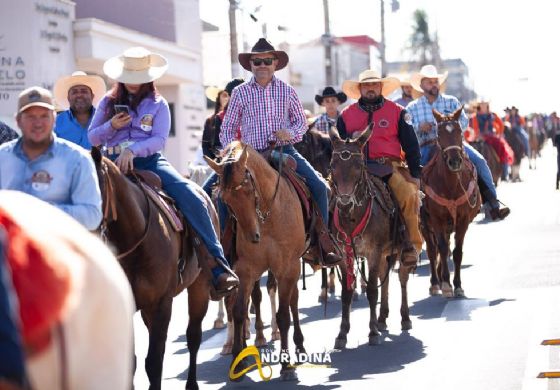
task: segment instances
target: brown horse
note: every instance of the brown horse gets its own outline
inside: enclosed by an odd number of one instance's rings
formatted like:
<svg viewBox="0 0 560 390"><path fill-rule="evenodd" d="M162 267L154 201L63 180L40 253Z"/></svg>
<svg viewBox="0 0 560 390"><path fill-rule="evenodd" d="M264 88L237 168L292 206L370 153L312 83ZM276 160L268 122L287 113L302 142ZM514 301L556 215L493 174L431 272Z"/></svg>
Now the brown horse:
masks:
<svg viewBox="0 0 560 390"><path fill-rule="evenodd" d="M92 148L92 155L98 175L103 201L104 219L102 223L102 232L114 247L119 261L132 287L137 309L141 311L142 318L149 332L149 350L144 364L150 383L150 389L160 389L162 370L168 327L171 315L172 299L184 289L188 288L189 321L186 334L190 358L190 364L186 389L198 389L196 378L196 359L202 336L202 322L207 310L210 293L210 275L206 272L200 272L196 256L209 256L203 245L199 245L195 253L191 232L176 232L166 217L141 188L126 177L109 159L102 157L98 148ZM207 206L216 227L219 223L215 211L210 200L200 188L200 193L207 198ZM182 257L185 262L179 273L178 262Z"/></svg>
<svg viewBox="0 0 560 390"><path fill-rule="evenodd" d="M497 186L502 175L503 168L498 155L494 148L489 144L480 138L479 140L471 142L470 145L474 147L485 159L491 172L493 181L495 186Z"/></svg>
<svg viewBox="0 0 560 390"><path fill-rule="evenodd" d="M478 188L476 171L472 163L467 158L462 145L462 132L458 121L463 107L446 117L433 109L434 116L438 125L438 135L436 151L432 159L422 171L422 187L427 196L424 200L421 212L422 230L427 246L427 253L430 261L431 275L430 295L438 295L442 293L446 297L452 297L454 293L458 297L464 297L464 292L461 285L461 266L463 254L462 249L465 235L469 225L479 211L481 203L481 198ZM450 237L451 233L455 233L455 247L453 251L453 259L455 272L453 282L454 292L450 283L450 274L448 266L449 246Z"/></svg>
<svg viewBox="0 0 560 390"><path fill-rule="evenodd" d="M522 160L526 155L525 148L522 140L520 135L511 129L511 127L506 124L504 130L504 135L507 142L511 147L514 153L514 162L511 167L510 180L513 182L517 182L522 181L519 174L520 170L520 165Z"/></svg>
<svg viewBox="0 0 560 390"><path fill-rule="evenodd" d="M367 286L367 296L370 308L369 337L369 344L374 345L380 342L380 331L387 328L386 321L389 311L388 304L389 272L403 248L392 243L392 219L395 205L391 205L391 199L388 193L375 184L376 179L383 189L380 179L371 177L367 172L363 149L372 133L371 125L355 140L342 140L334 128L329 133L333 146L333 155L331 163L332 179L335 203L334 215L331 230L335 236L346 249L347 258L340 267L343 282L342 293L342 319L339 333L335 342L335 349L345 348L350 324L349 315L355 285L352 281L354 272L354 259L358 257L367 258L368 269ZM399 274L402 295L401 308L401 324L403 330L411 329L407 296L408 269L400 267ZM378 280L381 280L382 289L380 315L378 319L376 312L378 296Z"/></svg>
<svg viewBox="0 0 560 390"><path fill-rule="evenodd" d="M280 333L282 353L287 353L291 309L294 326L294 341L297 352L304 352L303 337L299 324L297 283L300 273L300 257L305 251L305 230L303 214L298 196L293 188L262 156L249 146L235 141L224 150L224 158L220 164L207 158L208 163L219 176L219 189L223 200L230 208L237 221L236 258L234 262L234 271L238 275L240 282L232 313L234 321L233 362L246 344L243 335L243 326L248 304L248 300L255 283L265 271L271 270L277 280L279 303L276 319ZM292 380L297 379L294 367L287 360L282 362L281 375L282 380ZM257 339L261 339L263 327L262 321L256 321ZM240 370L242 366L237 366L236 373Z"/></svg>

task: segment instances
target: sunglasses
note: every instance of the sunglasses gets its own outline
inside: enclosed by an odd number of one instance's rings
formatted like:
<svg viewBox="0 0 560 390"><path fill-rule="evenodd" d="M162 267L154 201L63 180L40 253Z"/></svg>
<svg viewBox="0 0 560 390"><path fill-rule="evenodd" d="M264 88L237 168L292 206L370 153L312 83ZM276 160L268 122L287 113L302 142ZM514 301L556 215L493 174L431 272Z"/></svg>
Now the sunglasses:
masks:
<svg viewBox="0 0 560 390"><path fill-rule="evenodd" d="M267 66L273 65L272 64L276 58L254 58L256 59L251 59L251 63L252 62L254 66L259 66L263 64Z"/></svg>

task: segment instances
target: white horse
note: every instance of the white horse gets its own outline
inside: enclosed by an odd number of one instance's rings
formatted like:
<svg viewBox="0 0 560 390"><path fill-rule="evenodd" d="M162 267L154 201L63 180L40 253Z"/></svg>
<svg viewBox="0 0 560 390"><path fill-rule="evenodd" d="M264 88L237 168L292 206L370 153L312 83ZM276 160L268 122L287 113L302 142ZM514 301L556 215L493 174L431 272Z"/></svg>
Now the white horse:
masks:
<svg viewBox="0 0 560 390"><path fill-rule="evenodd" d="M16 191L0 191L0 226L6 230L8 239L7 258L12 260L11 266L15 287L20 305L24 344L26 325L24 321L26 304L35 302L35 309L40 310L48 304L36 303L50 298L47 290L30 300L28 289L22 287L22 280L29 285L49 272L66 281L67 289L63 303L55 321L45 329L49 342L34 353L28 353L26 359L27 373L33 389L39 390L94 389L106 389L123 390L132 388L133 358L133 328L132 321L134 310L133 296L127 279L119 264L109 250L100 240L63 212L31 196ZM21 250L15 255L16 246L21 248L21 240L27 243L27 247L33 248L33 256L26 257ZM42 268L38 268L35 262L39 262ZM34 310L28 306L27 310Z"/></svg>

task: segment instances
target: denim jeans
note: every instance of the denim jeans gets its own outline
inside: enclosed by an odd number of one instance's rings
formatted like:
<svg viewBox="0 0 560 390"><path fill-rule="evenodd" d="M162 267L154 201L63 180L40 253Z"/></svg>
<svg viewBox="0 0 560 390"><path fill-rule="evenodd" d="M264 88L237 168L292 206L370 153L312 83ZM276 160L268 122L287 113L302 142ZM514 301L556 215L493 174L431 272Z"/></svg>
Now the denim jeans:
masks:
<svg viewBox="0 0 560 390"><path fill-rule="evenodd" d="M496 190L495 188L490 170L483 156L479 152L466 142L463 142L463 146L467 155L475 167L478 175L482 181L486 184L495 199L497 196ZM429 145L425 145L420 148L421 154L421 163L424 167L426 165L433 154L435 150L436 145L433 144Z"/></svg>
<svg viewBox="0 0 560 390"><path fill-rule="evenodd" d="M325 224L328 224L328 188L326 182L322 177L300 153L291 145L287 145L282 147L282 152L291 156L296 160L297 164L296 172L305 178L305 181L311 192L313 198L317 204ZM220 223L223 228L228 215L228 211L227 207L219 197L218 202L218 208ZM210 195L212 187L216 182L218 178L217 173L212 173L207 179L203 185L205 192ZM280 151L280 146L275 149Z"/></svg>
<svg viewBox="0 0 560 390"><path fill-rule="evenodd" d="M530 156L529 138L528 134L522 127L518 126L511 129L520 136L524 146L525 150L527 156Z"/></svg>
<svg viewBox="0 0 560 390"><path fill-rule="evenodd" d="M152 171L161 178L163 190L176 201L177 206L188 222L200 237L206 246L209 252L215 257L225 259L222 247L213 226L210 215L207 209L205 200L200 194L196 192L195 185L181 176L169 162L159 152L147 157L135 157L133 161L135 168Z"/></svg>

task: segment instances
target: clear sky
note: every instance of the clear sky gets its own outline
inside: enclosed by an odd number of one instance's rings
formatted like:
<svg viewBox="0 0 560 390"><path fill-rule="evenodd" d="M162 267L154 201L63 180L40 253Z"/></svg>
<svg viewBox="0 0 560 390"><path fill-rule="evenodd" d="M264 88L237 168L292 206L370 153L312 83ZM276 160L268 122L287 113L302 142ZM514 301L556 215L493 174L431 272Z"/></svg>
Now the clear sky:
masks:
<svg viewBox="0 0 560 390"><path fill-rule="evenodd" d="M462 58L469 68L471 80L477 93L489 98L493 109L500 110L506 106L517 105L522 113L560 111L560 0L469 0L399 0L400 10L391 14L391 0L385 0L387 60L407 60L407 53L403 51L412 30L412 14L417 8L427 11L431 32L438 31L442 58ZM251 13L257 6L262 5L256 16L268 22L269 37L273 43L285 40L291 43L304 42L318 37L324 32L322 0L240 0L240 6ZM331 31L334 35L356 35L367 34L380 41L380 0L329 0ZM228 0L200 0L201 18L228 29ZM248 39L252 44L258 37L260 25L243 15L241 22L248 33ZM287 26L288 32L275 32L276 25Z"/></svg>

